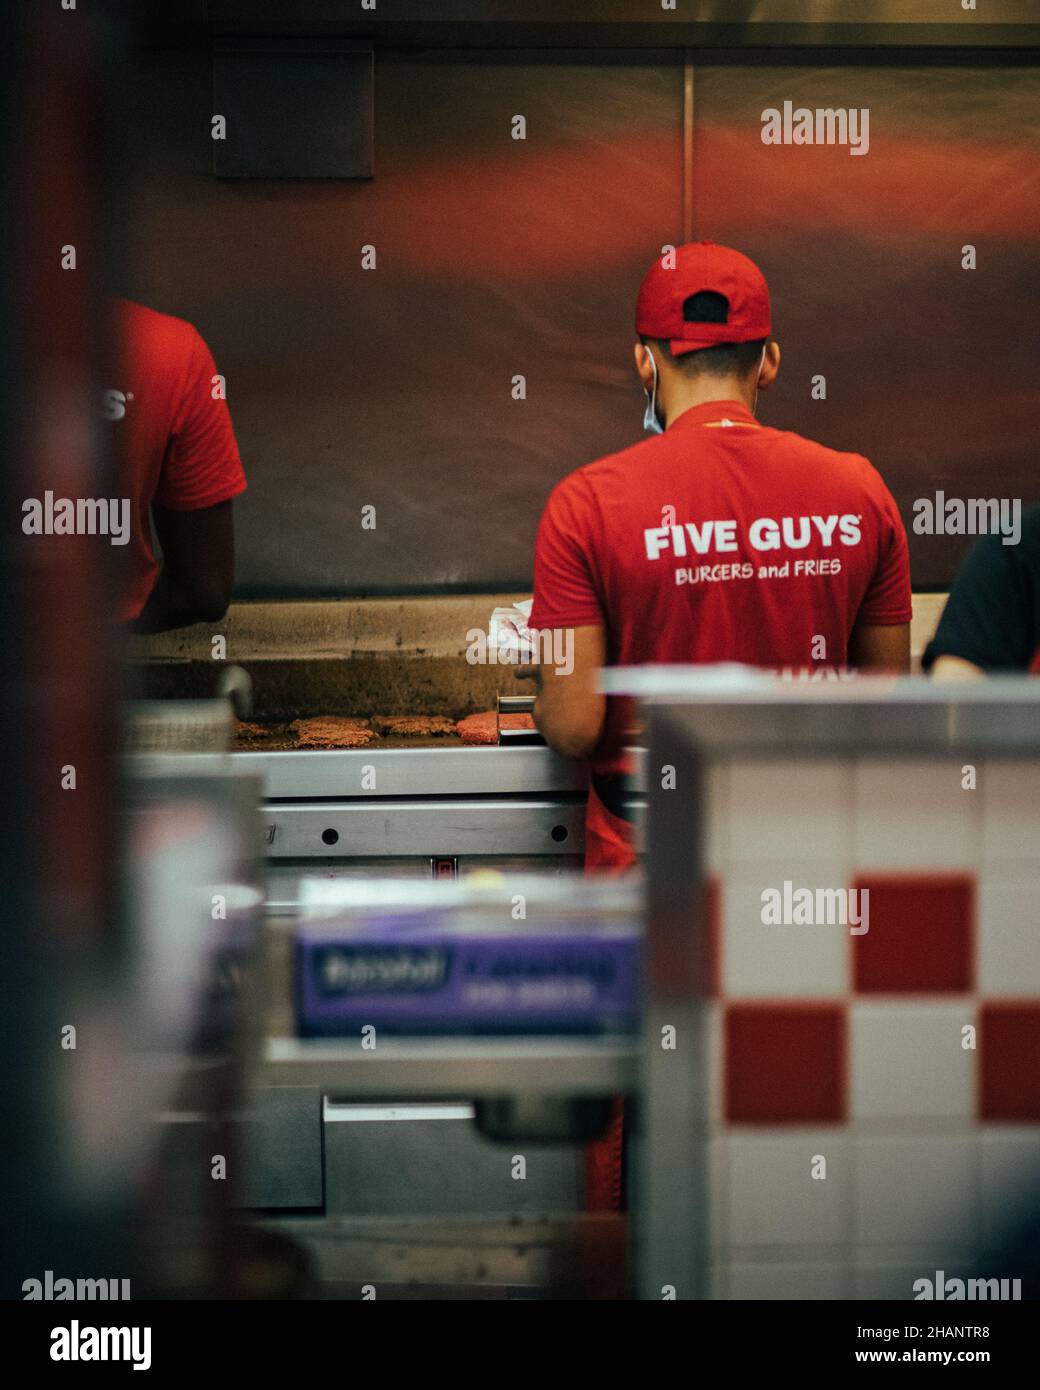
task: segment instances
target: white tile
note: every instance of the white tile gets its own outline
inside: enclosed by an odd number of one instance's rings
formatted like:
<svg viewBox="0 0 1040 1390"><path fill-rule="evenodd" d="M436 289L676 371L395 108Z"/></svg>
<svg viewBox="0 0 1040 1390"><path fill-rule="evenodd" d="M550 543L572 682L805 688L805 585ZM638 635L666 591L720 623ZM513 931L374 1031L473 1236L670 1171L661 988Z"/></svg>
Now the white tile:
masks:
<svg viewBox="0 0 1040 1390"><path fill-rule="evenodd" d="M724 995L728 998L847 996L851 987L851 953L849 928L838 923L765 925L762 921L762 893L769 888L782 892L785 879L796 888L846 888L849 883L843 863L818 861L807 863L743 865L734 870L724 886L722 898L722 974Z"/></svg>
<svg viewBox="0 0 1040 1390"><path fill-rule="evenodd" d="M1012 877L1008 871L988 866L979 888L978 911L978 991L983 997L992 995L1031 996L1040 995L1040 875L1021 878Z"/></svg>
<svg viewBox="0 0 1040 1390"><path fill-rule="evenodd" d="M708 870L713 873L722 874L729 859L730 796L729 792L730 770L728 761L709 766L707 777L707 789L705 855Z"/></svg>
<svg viewBox="0 0 1040 1390"><path fill-rule="evenodd" d="M920 1245L937 1244L948 1250L974 1252L979 1226L978 1140L973 1130L959 1135L918 1138L857 1138L855 1142L855 1236L857 1247L887 1244Z"/></svg>
<svg viewBox="0 0 1040 1390"><path fill-rule="evenodd" d="M981 1133L982 1242L985 1247L991 1249L1006 1240L1013 1229L1028 1219L1033 1219L1040 1204L1040 1126L986 1126Z"/></svg>
<svg viewBox="0 0 1040 1390"><path fill-rule="evenodd" d="M855 1003L850 1010L851 1068L851 1115L854 1120L908 1117L958 1117L970 1121L974 1117L977 1052L962 1048L962 1027L976 1023L974 1000L955 1004Z"/></svg>
<svg viewBox="0 0 1040 1390"><path fill-rule="evenodd" d="M850 1297L853 1285L853 1271L845 1264L765 1264L734 1262L729 1269L728 1298L734 1300L843 1300Z"/></svg>
<svg viewBox="0 0 1040 1390"><path fill-rule="evenodd" d="M853 853L856 871L886 869L974 868L977 864L981 840L981 805L978 792L962 790L960 763L952 759L894 759L859 760L854 771L854 812Z"/></svg>
<svg viewBox="0 0 1040 1390"><path fill-rule="evenodd" d="M1012 863L1031 866L1035 873L1040 857L1040 760L1011 761L991 758L978 767L978 781L983 813L982 853L985 863L1001 865Z"/></svg>
<svg viewBox="0 0 1040 1390"><path fill-rule="evenodd" d="M779 1135L735 1134L730 1137L728 1207L730 1243L735 1247L782 1245L849 1247L851 1227L852 1178L850 1140L838 1130L805 1129ZM826 1177L812 1177L819 1155L826 1160Z"/></svg>
<svg viewBox="0 0 1040 1390"><path fill-rule="evenodd" d="M735 761L730 770L729 793L730 863L816 859L850 861L850 802L852 767L850 762L805 760L799 761Z"/></svg>

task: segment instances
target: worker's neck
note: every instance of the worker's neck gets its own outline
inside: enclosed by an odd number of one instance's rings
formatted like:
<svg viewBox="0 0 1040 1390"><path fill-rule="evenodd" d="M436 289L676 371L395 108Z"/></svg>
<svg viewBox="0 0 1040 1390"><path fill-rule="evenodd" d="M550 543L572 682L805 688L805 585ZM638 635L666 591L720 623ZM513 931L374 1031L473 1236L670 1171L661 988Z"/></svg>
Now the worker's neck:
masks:
<svg viewBox="0 0 1040 1390"><path fill-rule="evenodd" d="M712 402L739 402L749 410L753 410L754 396L754 382L751 378L704 376L687 381L682 379L673 383L666 402L662 400L661 405L667 427L682 414L693 407Z"/></svg>

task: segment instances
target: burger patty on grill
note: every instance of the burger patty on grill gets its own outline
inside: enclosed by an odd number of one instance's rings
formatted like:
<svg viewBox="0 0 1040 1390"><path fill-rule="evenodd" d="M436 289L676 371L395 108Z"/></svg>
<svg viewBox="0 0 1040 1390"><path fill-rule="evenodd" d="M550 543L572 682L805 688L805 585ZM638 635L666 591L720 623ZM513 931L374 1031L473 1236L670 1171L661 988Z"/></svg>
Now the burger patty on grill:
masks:
<svg viewBox="0 0 1040 1390"><path fill-rule="evenodd" d="M464 744L481 745L497 744L499 727L506 729L534 730L536 726L531 715L524 713L509 713L497 716L495 710L469 715L457 722L455 729Z"/></svg>
<svg viewBox="0 0 1040 1390"><path fill-rule="evenodd" d="M454 735L456 728L454 721L442 716L401 715L385 716L372 716L371 725L381 736L402 737L434 737Z"/></svg>
<svg viewBox="0 0 1040 1390"><path fill-rule="evenodd" d="M362 747L376 740L378 736L366 720L348 717L323 716L293 721L291 728L298 738L300 748L349 748Z"/></svg>
<svg viewBox="0 0 1040 1390"><path fill-rule="evenodd" d="M245 742L269 738L271 730L264 725L248 721L236 720L233 730L233 737L236 742Z"/></svg>

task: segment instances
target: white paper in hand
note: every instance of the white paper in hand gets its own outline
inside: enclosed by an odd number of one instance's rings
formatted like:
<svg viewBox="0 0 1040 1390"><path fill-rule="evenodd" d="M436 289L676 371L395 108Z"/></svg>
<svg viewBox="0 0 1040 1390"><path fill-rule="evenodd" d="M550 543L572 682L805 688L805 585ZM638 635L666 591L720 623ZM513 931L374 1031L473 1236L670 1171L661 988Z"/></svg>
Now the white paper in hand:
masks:
<svg viewBox="0 0 1040 1390"><path fill-rule="evenodd" d="M497 648L502 655L514 661L534 658L536 651L535 641L528 625L533 599L519 601L515 605L495 607L490 617L488 627L488 644Z"/></svg>

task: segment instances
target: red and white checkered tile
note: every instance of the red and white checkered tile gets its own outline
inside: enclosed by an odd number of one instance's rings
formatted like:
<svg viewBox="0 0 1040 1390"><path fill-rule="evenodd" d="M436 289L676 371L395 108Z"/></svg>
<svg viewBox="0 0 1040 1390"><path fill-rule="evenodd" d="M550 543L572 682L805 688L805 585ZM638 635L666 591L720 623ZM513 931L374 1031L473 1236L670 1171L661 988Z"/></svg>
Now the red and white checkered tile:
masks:
<svg viewBox="0 0 1040 1390"><path fill-rule="evenodd" d="M914 761L739 762L713 769L709 785L708 866L711 877L714 998L708 1008L713 1294L731 1298L913 1297L912 1281L942 1268L949 1276L974 1277L1040 1179L1040 767L996 761L978 764L976 789L965 789L961 763ZM869 889L869 931L858 936L839 924L768 926L761 922L762 891L788 880L799 887Z"/></svg>

